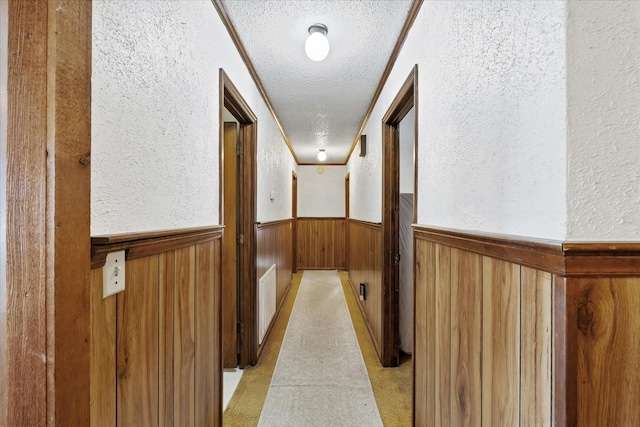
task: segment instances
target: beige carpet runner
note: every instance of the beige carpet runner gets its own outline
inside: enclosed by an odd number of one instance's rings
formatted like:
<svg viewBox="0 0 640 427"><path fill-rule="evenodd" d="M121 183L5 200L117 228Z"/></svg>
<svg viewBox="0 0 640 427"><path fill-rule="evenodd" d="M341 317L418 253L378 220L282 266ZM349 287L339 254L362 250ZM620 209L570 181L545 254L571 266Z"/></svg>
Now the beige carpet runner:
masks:
<svg viewBox="0 0 640 427"><path fill-rule="evenodd" d="M303 276L258 425L264 427L298 426L302 427L321 426L383 426L349 313L339 276L336 271L305 271Z"/></svg>

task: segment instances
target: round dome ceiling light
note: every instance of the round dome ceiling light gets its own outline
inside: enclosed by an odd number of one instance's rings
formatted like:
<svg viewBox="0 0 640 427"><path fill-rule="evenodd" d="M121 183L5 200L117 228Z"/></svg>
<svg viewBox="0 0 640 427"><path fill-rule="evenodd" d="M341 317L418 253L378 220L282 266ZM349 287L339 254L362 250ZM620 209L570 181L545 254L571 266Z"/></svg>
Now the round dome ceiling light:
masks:
<svg viewBox="0 0 640 427"><path fill-rule="evenodd" d="M317 155L317 159L320 161L324 161L327 159L327 155L325 149L319 149L319 151Z"/></svg>
<svg viewBox="0 0 640 427"><path fill-rule="evenodd" d="M329 52L330 47L329 42L326 36L328 32L327 26L323 24L317 23L309 27L309 36L306 41L305 46L305 52L310 59L317 62L325 59Z"/></svg>

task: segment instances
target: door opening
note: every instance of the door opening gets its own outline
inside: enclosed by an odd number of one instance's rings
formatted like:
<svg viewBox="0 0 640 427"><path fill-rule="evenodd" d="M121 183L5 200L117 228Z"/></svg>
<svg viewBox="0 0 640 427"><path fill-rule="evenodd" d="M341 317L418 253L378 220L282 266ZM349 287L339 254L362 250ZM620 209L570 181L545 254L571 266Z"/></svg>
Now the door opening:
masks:
<svg viewBox="0 0 640 427"><path fill-rule="evenodd" d="M292 257L292 269L293 273L297 273L297 244L296 246L297 238L297 187L298 189L297 174L292 170L292 246L293 250Z"/></svg>
<svg viewBox="0 0 640 427"><path fill-rule="evenodd" d="M255 237L254 229L256 214L255 189L255 157L257 129L257 119L236 88L222 69L220 70L220 221L225 227L223 238L222 298L223 308L223 360L225 367L234 363L233 350L236 349L235 361L240 368L257 363L257 316L255 264ZM224 115L225 108L234 120L237 134L233 135L232 124L226 125Z"/></svg>
<svg viewBox="0 0 640 427"><path fill-rule="evenodd" d="M383 119L382 139L383 160L382 164L383 174L382 220L383 242L383 311L382 315L383 333L381 353L381 363L387 367L399 365L400 351L400 325L399 270L401 257L400 250L400 137L399 133L400 123L411 110L415 121L414 130L414 159L413 172L414 186L412 222L416 221L417 188L415 184L418 159L417 146L418 137L417 126L418 110L417 106L418 92L418 69L416 64L393 101Z"/></svg>

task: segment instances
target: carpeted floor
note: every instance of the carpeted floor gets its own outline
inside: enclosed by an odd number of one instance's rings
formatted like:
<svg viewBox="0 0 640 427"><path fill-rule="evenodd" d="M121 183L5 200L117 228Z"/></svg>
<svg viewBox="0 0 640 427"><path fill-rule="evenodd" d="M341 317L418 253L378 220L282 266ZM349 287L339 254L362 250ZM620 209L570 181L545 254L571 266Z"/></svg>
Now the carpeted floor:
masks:
<svg viewBox="0 0 640 427"><path fill-rule="evenodd" d="M382 427L382 423L352 323L339 276L336 270L308 271L303 272L303 276L259 422L258 427L270 427L291 426Z"/></svg>
<svg viewBox="0 0 640 427"><path fill-rule="evenodd" d="M370 378L376 400L384 426L391 427L403 427L411 425L411 386L412 368L410 357L404 357L399 368L383 368L379 362L353 293L349 286L347 272L339 272L341 281L355 331ZM293 285L282 307L280 314L275 323L260 361L255 367L246 369L241 381L224 414L224 427L249 427L257 426L260 415L269 387L276 362L302 276L301 272L293 275Z"/></svg>

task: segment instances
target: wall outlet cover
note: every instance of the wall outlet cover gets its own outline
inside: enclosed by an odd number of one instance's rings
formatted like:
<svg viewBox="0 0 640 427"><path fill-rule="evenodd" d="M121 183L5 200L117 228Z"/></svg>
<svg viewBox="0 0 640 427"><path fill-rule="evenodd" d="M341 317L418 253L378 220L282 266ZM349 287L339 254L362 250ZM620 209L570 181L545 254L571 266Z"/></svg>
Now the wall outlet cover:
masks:
<svg viewBox="0 0 640 427"><path fill-rule="evenodd" d="M103 299L125 290L125 250L116 252L112 252L107 255L105 264L103 267Z"/></svg>

